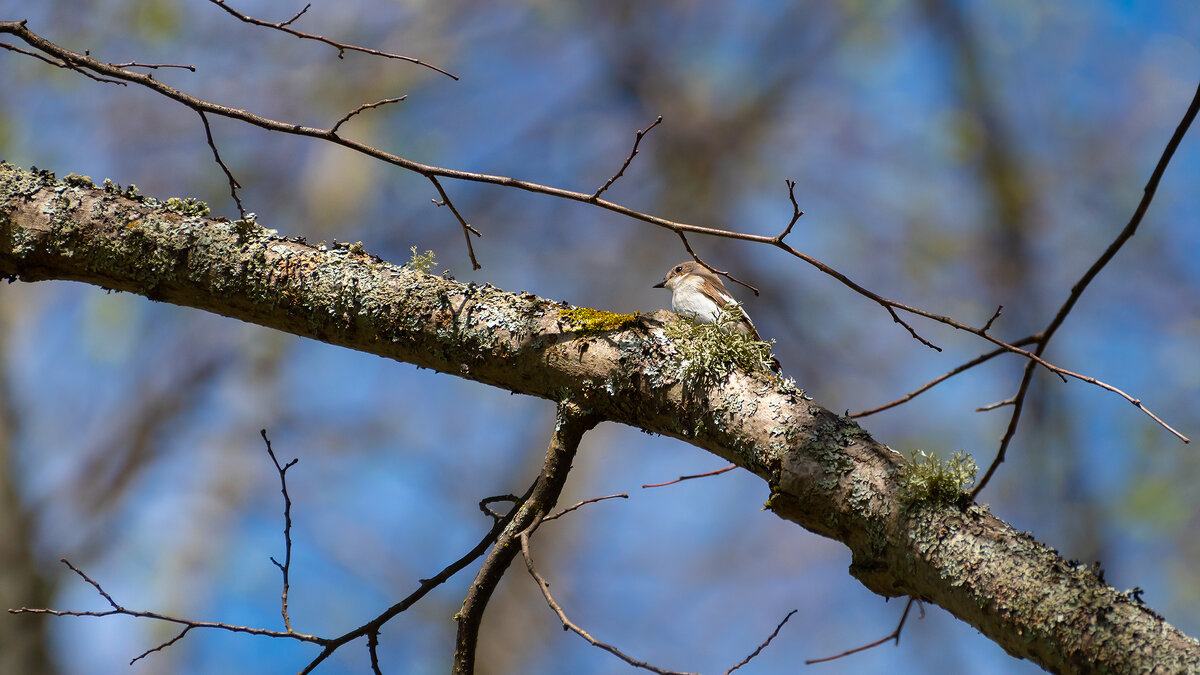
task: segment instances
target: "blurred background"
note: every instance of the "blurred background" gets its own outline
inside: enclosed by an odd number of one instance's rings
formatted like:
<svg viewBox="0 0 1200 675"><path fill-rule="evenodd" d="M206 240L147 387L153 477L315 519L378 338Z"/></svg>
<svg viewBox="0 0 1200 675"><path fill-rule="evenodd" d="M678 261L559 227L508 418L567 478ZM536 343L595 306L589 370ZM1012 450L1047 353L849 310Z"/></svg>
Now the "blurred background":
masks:
<svg viewBox="0 0 1200 675"><path fill-rule="evenodd" d="M418 161L592 192L621 166L637 130L664 116L608 198L672 220L775 236L792 214L784 179L793 179L803 216L788 241L882 295L979 326L1002 304L994 333L1013 340L1043 328L1083 272L1127 222L1200 77L1200 3L1172 2L767 2L512 2L317 0L295 28L419 58L456 73L459 82L411 64L348 53L241 23L212 3L159 0L0 0L0 16L101 61L193 64L198 71L157 70L154 76L199 97L280 120L326 128L358 104L407 93L407 101L355 116L343 134ZM66 556L129 608L280 629L278 558L283 555L281 494L258 430L266 427L280 459L300 458L288 475L293 508L292 623L300 631L334 636L368 620L470 548L490 525L475 504L488 495L522 492L538 470L553 422L553 404L234 321L73 283L5 284L0 300L0 605L105 610L98 595L57 561ZM586 437L563 504L621 491L631 498L594 504L543 527L534 541L537 560L565 611L591 634L659 667L720 673L753 651L790 609L800 610L744 673L1037 673L936 606L912 614L899 642L823 665L802 665L887 635L905 604L876 597L848 575L848 550L760 510L768 488L744 471L647 491L639 486L722 467L721 460L680 442L605 423ZM212 118L214 138L261 224L310 241L354 241L396 263L429 248L455 277L623 313L669 307L669 293L650 286L686 254L675 235L586 206L492 186L443 181L457 207L485 235L474 242L483 270L472 272L460 229L426 180L329 145ZM1200 465L1194 453L1127 403L1095 387L1038 375L1008 459L981 497L997 515L1081 562L1100 561L1115 588L1143 588L1145 601L1188 634L1200 635ZM1051 361L1123 388L1191 437L1200 436L1200 130L1194 129L1173 160L1141 230L1086 293L1046 354ZM0 52L0 160L138 186L143 195L197 197L228 218L237 214L196 113L138 88L106 85L12 52ZM859 411L894 399L991 347L932 323L912 321L943 353L919 345L880 308L806 265L766 246L692 237L702 257L762 289L759 297L734 287L790 375L828 409ZM0 613L0 671L63 673L296 672L317 653L301 644L200 630L129 667L129 659L176 634L172 627L123 617L39 619ZM974 412L1015 393L1023 363L1004 357L956 378L904 406L860 420L878 439L903 452L967 450L984 467L993 459L1010 411ZM560 628L525 572L513 568L485 614L480 673L626 673L625 665ZM475 565L386 626L379 649L385 673L446 673L460 604ZM302 4L238 0L232 6L269 22L290 18ZM320 667L320 673L368 672L366 648L354 644Z"/></svg>

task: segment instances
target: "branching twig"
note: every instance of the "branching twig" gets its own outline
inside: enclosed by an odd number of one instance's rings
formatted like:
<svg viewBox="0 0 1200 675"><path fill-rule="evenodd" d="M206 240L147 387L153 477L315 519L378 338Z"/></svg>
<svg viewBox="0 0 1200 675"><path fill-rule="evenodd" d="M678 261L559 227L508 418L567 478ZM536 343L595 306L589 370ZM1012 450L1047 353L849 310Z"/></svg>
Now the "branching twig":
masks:
<svg viewBox="0 0 1200 675"><path fill-rule="evenodd" d="M689 475L682 475L676 479L660 483L652 484L643 484L641 488L654 488L672 485L683 481L688 480L719 475L737 468L737 464L732 464L723 468L699 474Z"/></svg>
<svg viewBox="0 0 1200 675"><path fill-rule="evenodd" d="M1144 193L1128 223L1073 287L1067 298L1042 334L1034 353L1039 357L1091 282L1136 232L1155 195L1157 188L1174 153L1200 110L1200 85L1192 100L1163 151L1144 189ZM1027 364L1018 391L1013 400L1013 412L1007 429L996 456L981 479L971 491L971 497L975 498L987 484L997 468L1004 460L1007 449L1015 433L1032 376L1032 364ZM1142 405L1141 401L1094 379L1071 374L1080 379L1117 393L1141 410L1185 443L1191 442L1188 438L1174 429Z"/></svg>
<svg viewBox="0 0 1200 675"><path fill-rule="evenodd" d="M281 490L284 500L284 509L285 525L284 529L285 547L285 556L282 564L273 557L269 559L282 572L283 588L281 594L281 612L286 630L291 632L292 628L288 608L288 596L290 585L290 567L292 548L292 542L290 534L292 523L290 511L291 507L291 501L287 490L286 477L286 471L299 462L297 457L282 466L273 451L273 450L265 429L261 429L260 433L266 445L268 453L278 473L281 484Z"/></svg>
<svg viewBox="0 0 1200 675"><path fill-rule="evenodd" d="M781 236L772 237L676 222L650 215L585 193L557 188L503 176L467 172L422 164L334 134L328 130L275 121L240 110L198 99L143 74L114 67L58 46L30 31L23 22L0 22L0 32L15 35L37 50L62 60L68 67L78 70L86 69L105 77L142 85L193 109L240 120L267 130L326 140L434 180L445 203L450 205L436 181L438 177L499 185L593 205L637 220L668 229L678 234L693 257L710 269L688 246L685 234L692 233L771 245L805 262L882 307L918 341L940 351L938 347L918 334L914 328L899 316L899 312L916 315L980 337L1005 350L1023 357L1064 378L1069 377L1095 384L1123 397L1186 442L1186 437L1169 427L1136 399L1117 388L1048 363L1040 355L1009 344L980 329L941 315L886 298L861 286L839 271L785 243ZM1060 312L1063 319L1084 286L1111 257L1140 221L1166 164L1194 115L1194 104L1172 140L1147 188L1147 194L1127 229L1084 277ZM479 267L468 238L473 230L460 215L456 214L467 238L473 266ZM209 0L233 13L221 0ZM732 281L757 290L722 272ZM1054 328L1062 321L1056 317ZM1042 345L1049 336L1044 334Z"/></svg>
<svg viewBox="0 0 1200 675"><path fill-rule="evenodd" d="M541 472L528 493L528 498L514 508L507 524L495 539L495 543L480 569L456 618L458 622L453 672L460 675L467 675L474 672L476 650L483 612L500 580L520 549L519 534L525 537L537 528L557 502L565 483L582 435L599 421L595 416L566 401L559 404L557 424L549 443Z"/></svg>
<svg viewBox="0 0 1200 675"><path fill-rule="evenodd" d="M128 86L127 82L97 76L85 70L74 65L68 60L55 60L33 51L23 49L7 43L0 42L0 48L1 48L35 58L56 67L75 71L93 80L104 83L117 84L121 86ZM23 27L27 20L20 20L19 24Z"/></svg>
<svg viewBox="0 0 1200 675"><path fill-rule="evenodd" d="M332 46L338 50L338 58L344 58L344 51L353 51L391 59L401 60L428 68L447 76L455 80L460 78L438 67L415 58L348 44L337 42L319 35L301 32L288 26L297 20L311 7L311 3L307 5L291 18L286 21L278 22L269 22L254 18L235 10L226 4L224 0L208 0L242 21L254 25L279 30L299 38L317 41Z"/></svg>
<svg viewBox="0 0 1200 675"><path fill-rule="evenodd" d="M467 244L469 256L474 270L478 270L482 268L478 262L475 255L470 237L471 233L481 238L482 233L468 223L453 204L438 180L436 176L430 175L429 179L433 184L441 197L441 200L433 200L434 204L440 206L447 206L459 222L463 230L464 235Z"/></svg>
<svg viewBox="0 0 1200 675"><path fill-rule="evenodd" d="M221 158L213 139L210 126L206 115L203 110L197 110L204 127L207 142L213 154L214 158L225 174L231 191L231 195L235 202L238 210L240 219L246 220L247 214L238 195L238 190L242 187L233 175L231 171Z"/></svg>
<svg viewBox="0 0 1200 675"><path fill-rule="evenodd" d="M118 615L152 619L194 628L213 628L232 632L276 638L288 638L320 645L325 645L329 643L327 639L291 631L280 631L216 622L199 621L171 616L155 612L128 609L119 604L95 581L65 559L60 559L64 564L93 587L108 603L112 609L103 611L56 610L24 607L7 610L13 614L44 614L56 616L81 616L100 617ZM168 642L178 640L177 636ZM158 650L153 648L150 652Z"/></svg>
<svg viewBox="0 0 1200 675"><path fill-rule="evenodd" d="M896 628L892 633L880 639L864 645L848 650L836 655L814 659L806 660L805 664L810 665L834 660L878 646L890 640L894 640L898 645L901 631L905 623L910 610L914 602L920 603L916 598L910 597L907 602L906 607ZM924 618L924 610L921 606L921 618Z"/></svg>
<svg viewBox="0 0 1200 675"><path fill-rule="evenodd" d="M789 199L793 207L793 214L789 222L783 231L772 240L777 243L782 243L785 238L790 234L794 226L805 213L800 209L794 193L794 189L796 185L795 181L789 179L785 179L785 183L788 188Z"/></svg>
<svg viewBox="0 0 1200 675"><path fill-rule="evenodd" d="M924 384L915 390L895 400L877 407L846 415L851 418L860 418L881 412L909 401L940 383L954 376L1008 352L1008 350L1001 348L987 353L959 366L944 374ZM1021 346L1036 342L1036 337L1031 336L1011 343L1014 346Z"/></svg>
<svg viewBox="0 0 1200 675"><path fill-rule="evenodd" d="M660 114L653 123L644 130L637 130L634 143L630 153L618 171L591 196L591 200L595 200L606 191L622 176L631 163L634 158L638 153L638 148L643 137L664 120Z"/></svg>
<svg viewBox="0 0 1200 675"><path fill-rule="evenodd" d="M521 508L532 495L536 482L522 496L515 499L514 505L508 514L494 522L492 527L480 540L475 547L432 577L419 580L419 587L407 597L387 609L373 620L337 638L329 640L322 652L301 671L301 675L309 673L332 654L340 646L356 639L378 633L382 626L396 616L414 605L432 590L449 579L483 555L509 526L517 516Z"/></svg>

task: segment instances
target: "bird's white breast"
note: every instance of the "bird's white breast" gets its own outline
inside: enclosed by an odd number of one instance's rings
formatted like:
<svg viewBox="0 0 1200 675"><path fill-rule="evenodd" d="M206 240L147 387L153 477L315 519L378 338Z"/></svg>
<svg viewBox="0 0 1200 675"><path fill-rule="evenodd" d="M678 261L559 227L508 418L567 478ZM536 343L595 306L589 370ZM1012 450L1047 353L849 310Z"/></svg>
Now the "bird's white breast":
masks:
<svg viewBox="0 0 1200 675"><path fill-rule="evenodd" d="M673 290L672 299L672 308L675 313L692 317L696 320L703 323L715 323L719 310L718 305L704 293L700 287L704 280L693 275L689 275L680 280Z"/></svg>

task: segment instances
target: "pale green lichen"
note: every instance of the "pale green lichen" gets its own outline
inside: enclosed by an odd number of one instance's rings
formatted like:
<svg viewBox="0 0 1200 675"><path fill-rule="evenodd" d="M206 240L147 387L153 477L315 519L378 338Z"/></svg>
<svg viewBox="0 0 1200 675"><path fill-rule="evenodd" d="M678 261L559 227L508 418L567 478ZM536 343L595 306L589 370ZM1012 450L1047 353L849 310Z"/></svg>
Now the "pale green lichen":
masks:
<svg viewBox="0 0 1200 675"><path fill-rule="evenodd" d="M422 254L418 254L416 245L409 247L412 255L410 261L404 266L410 269L428 274L431 274L436 265L436 254L431 250L427 250Z"/></svg>
<svg viewBox="0 0 1200 675"><path fill-rule="evenodd" d="M619 314L583 307L572 307L559 310L559 319L565 322L572 330L594 332L599 332L613 330L619 330L630 327L639 321L640 314L635 312L633 315Z"/></svg>
<svg viewBox="0 0 1200 675"><path fill-rule="evenodd" d="M901 488L901 499L908 504L930 503L947 504L958 502L966 495L965 488L973 482L977 471L977 466L973 459L964 451L956 451L949 460L942 460L935 455L918 449L914 452L910 462L901 468L899 476Z"/></svg>
<svg viewBox="0 0 1200 675"><path fill-rule="evenodd" d="M680 359L681 376L685 379L716 381L725 377L736 368L747 370L770 370L773 364L771 350L772 341L768 342L759 341L736 330L735 326L744 316L737 304L719 312L715 322L709 324L699 323L688 317L680 317L663 327L667 335L676 341L676 352Z"/></svg>
<svg viewBox="0 0 1200 675"><path fill-rule="evenodd" d="M210 214L210 208L205 202L192 198L183 198L173 197L166 200L162 207L167 210L185 216L195 216L202 217Z"/></svg>

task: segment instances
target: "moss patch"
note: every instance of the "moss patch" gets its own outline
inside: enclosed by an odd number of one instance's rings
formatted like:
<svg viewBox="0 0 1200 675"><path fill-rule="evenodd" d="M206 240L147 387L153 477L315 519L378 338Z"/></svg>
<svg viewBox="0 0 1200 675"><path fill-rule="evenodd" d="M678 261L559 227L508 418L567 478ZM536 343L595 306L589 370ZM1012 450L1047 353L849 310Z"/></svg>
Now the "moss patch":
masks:
<svg viewBox="0 0 1200 675"><path fill-rule="evenodd" d="M573 330L593 332L599 332L624 329L632 326L639 321L640 313L631 314L617 314L584 307L573 307L560 310L558 318L566 323Z"/></svg>

